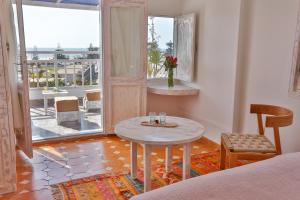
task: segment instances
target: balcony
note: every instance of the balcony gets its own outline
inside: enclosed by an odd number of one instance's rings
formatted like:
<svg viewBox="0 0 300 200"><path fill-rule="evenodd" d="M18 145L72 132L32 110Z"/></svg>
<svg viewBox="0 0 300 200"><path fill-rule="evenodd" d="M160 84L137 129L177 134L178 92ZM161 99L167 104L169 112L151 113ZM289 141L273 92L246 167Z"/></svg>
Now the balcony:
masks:
<svg viewBox="0 0 300 200"><path fill-rule="evenodd" d="M27 51L28 76L30 88L29 92L30 98L30 105L32 124L33 140L40 140L51 139L61 137L71 137L75 135L90 134L102 132L102 109L97 109L86 111L83 107L83 98L87 90L102 88L102 63L100 57L101 53L98 51L66 51L62 49L59 49L54 51L41 51L33 50ZM62 93L56 92L59 96L73 96L78 97L80 104L79 108L81 113L80 122L64 122L58 125L57 123L53 97L47 97L48 100L45 106L45 96L42 91L66 91Z"/></svg>

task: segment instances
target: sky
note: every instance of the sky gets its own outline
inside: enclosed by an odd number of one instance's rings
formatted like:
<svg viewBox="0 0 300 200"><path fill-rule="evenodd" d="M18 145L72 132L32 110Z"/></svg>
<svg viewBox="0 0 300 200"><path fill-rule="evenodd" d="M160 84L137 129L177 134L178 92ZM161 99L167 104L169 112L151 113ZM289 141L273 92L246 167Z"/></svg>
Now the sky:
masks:
<svg viewBox="0 0 300 200"><path fill-rule="evenodd" d="M99 25L99 11L90 11L69 9L51 8L45 7L27 6L23 6L24 25L26 46L27 48L31 48L35 46L38 48L56 48L59 43L62 48L87 48L91 42L95 46L99 46L99 34L100 30Z"/></svg>
<svg viewBox="0 0 300 200"><path fill-rule="evenodd" d="M158 37L159 43L159 47L163 49L166 49L166 43L170 41L170 40L173 41L173 28L174 20L173 18L159 17L155 17L154 20L155 27L155 31ZM148 41L150 35L148 31ZM151 23L150 19L149 21L149 25Z"/></svg>
<svg viewBox="0 0 300 200"><path fill-rule="evenodd" d="M68 9L27 6L23 6L24 23L26 46L28 48L32 48L35 46L38 48L56 48L59 44L61 48L87 48L91 42L95 46L99 46L100 27L99 26L99 11L92 11ZM159 44L160 48L165 49L166 47L166 43L173 39L173 18L159 18L155 18L156 31L159 36Z"/></svg>

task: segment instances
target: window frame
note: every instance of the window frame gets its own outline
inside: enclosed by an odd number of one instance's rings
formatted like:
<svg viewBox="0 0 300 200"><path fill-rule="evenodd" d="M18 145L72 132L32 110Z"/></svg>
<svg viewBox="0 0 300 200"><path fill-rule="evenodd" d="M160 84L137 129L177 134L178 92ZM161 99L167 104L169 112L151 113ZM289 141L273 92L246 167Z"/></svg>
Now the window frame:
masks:
<svg viewBox="0 0 300 200"><path fill-rule="evenodd" d="M297 21L297 24L296 35L294 43L294 48L292 62L291 72L290 76L289 95L293 97L300 97L300 10Z"/></svg>

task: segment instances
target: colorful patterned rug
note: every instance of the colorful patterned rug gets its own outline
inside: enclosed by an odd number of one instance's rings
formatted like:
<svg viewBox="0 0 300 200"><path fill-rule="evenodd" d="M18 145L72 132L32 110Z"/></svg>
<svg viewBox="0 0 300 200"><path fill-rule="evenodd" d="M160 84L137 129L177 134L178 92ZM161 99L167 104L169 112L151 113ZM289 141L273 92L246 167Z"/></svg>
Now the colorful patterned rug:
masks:
<svg viewBox="0 0 300 200"><path fill-rule="evenodd" d="M126 200L137 194L143 193L143 169L138 169L138 179L132 179L130 174L102 174L89 177L52 185L53 197L57 200ZM158 188L170 184L177 182L182 180L182 161L176 161L172 163L172 172L167 174L165 171L163 164L154 166L152 170L152 189ZM202 154L192 156L191 163L191 176L193 177L217 171L219 170L219 151L213 152Z"/></svg>

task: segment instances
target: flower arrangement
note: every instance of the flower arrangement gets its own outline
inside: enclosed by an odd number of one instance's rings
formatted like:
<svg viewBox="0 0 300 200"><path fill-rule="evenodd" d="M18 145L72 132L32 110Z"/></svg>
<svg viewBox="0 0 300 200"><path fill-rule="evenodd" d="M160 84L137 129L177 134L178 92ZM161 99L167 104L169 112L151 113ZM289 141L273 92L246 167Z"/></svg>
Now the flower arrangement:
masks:
<svg viewBox="0 0 300 200"><path fill-rule="evenodd" d="M177 67L177 58L173 56L166 56L166 58L164 64L164 65L166 69L167 70L171 68L173 69Z"/></svg>
<svg viewBox="0 0 300 200"><path fill-rule="evenodd" d="M174 87L174 82L173 73L174 75L173 68L174 70L177 66L177 58L173 56L166 56L165 63L164 61L165 71L168 71L168 87L171 88L169 87Z"/></svg>

